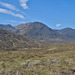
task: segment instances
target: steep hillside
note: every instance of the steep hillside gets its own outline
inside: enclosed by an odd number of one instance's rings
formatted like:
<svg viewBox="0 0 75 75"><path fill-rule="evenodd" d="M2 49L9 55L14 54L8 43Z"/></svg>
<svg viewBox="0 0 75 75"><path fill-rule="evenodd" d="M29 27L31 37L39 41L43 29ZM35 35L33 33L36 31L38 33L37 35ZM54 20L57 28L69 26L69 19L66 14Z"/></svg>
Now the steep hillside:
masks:
<svg viewBox="0 0 75 75"><path fill-rule="evenodd" d="M12 33L2 29L0 29L0 49L8 49L17 48L15 49L20 48L30 48L34 47L34 48L42 46L37 42L32 40L17 34Z"/></svg>

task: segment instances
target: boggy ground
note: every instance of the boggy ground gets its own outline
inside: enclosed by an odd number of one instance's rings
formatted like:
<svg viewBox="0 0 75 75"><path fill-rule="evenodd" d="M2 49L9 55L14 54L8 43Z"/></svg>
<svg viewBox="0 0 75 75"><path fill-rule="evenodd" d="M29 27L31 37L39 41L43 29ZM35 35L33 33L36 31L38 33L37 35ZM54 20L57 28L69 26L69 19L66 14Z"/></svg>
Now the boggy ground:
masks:
<svg viewBox="0 0 75 75"><path fill-rule="evenodd" d="M75 44L65 44L63 45L56 45L43 48L39 48L31 49L32 48L26 49L22 49L14 51L3 51L3 53L1 49L0 56L0 75L75 75Z"/></svg>

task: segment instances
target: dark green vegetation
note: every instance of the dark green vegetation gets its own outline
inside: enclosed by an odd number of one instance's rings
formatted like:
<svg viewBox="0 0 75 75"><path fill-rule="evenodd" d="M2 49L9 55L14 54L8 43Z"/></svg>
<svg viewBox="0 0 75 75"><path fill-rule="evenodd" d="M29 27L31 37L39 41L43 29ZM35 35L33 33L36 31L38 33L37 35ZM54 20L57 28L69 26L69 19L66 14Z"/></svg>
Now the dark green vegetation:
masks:
<svg viewBox="0 0 75 75"><path fill-rule="evenodd" d="M0 52L0 75L75 75L75 44L67 44L63 45L56 45L52 46L54 45L44 48L40 48L32 49L33 48L27 49L21 49L18 51L12 51Z"/></svg>
<svg viewBox="0 0 75 75"><path fill-rule="evenodd" d="M12 33L2 29L0 29L0 49L13 49L26 48L35 48L43 46L42 45L42 44L39 43L35 41L22 36L17 34Z"/></svg>
<svg viewBox="0 0 75 75"><path fill-rule="evenodd" d="M71 29L72 30L67 29L59 30L61 31L57 30L57 31L50 28L44 24L39 22L33 22L29 23L25 23L12 27L14 26L8 25L0 25L0 28L7 30L11 32L16 33L22 35L26 37L28 37L32 39L39 40L39 41L51 44L57 44L70 43L75 43L75 38L74 40L75 36L74 37L75 33L74 35L75 31L75 30ZM62 34L60 34L61 32L62 30ZM70 37L71 36L73 37Z"/></svg>

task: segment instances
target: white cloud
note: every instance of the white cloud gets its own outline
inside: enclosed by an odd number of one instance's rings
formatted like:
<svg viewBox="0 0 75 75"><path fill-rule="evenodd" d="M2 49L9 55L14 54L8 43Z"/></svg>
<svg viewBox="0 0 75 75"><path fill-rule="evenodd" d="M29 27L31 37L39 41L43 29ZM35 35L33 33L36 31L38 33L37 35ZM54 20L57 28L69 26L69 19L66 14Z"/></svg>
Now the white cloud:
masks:
<svg viewBox="0 0 75 75"><path fill-rule="evenodd" d="M57 27L61 26L61 24L56 24L56 28Z"/></svg>
<svg viewBox="0 0 75 75"><path fill-rule="evenodd" d="M20 1L20 5L24 8L22 9L28 9L28 7L26 3L29 1L27 0L18 0Z"/></svg>
<svg viewBox="0 0 75 75"><path fill-rule="evenodd" d="M19 9L18 9L13 5L7 3L1 2L0 1L0 5L1 5L7 8L12 10L19 11Z"/></svg>
<svg viewBox="0 0 75 75"><path fill-rule="evenodd" d="M17 17L24 19L24 16L20 14L16 14L13 12L12 11L0 8L0 13L10 14L11 15Z"/></svg>

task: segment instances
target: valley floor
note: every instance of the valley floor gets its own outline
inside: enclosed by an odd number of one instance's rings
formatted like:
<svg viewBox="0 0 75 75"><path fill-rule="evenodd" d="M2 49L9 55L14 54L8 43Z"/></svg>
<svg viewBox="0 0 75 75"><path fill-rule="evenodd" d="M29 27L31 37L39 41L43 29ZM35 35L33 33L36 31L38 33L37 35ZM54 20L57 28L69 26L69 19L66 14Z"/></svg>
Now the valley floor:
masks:
<svg viewBox="0 0 75 75"><path fill-rule="evenodd" d="M44 48L40 49L42 48L29 49L31 48L27 49L22 49L15 51L8 51L0 52L0 75L75 75L75 44L67 44L63 45L57 45L51 46Z"/></svg>

